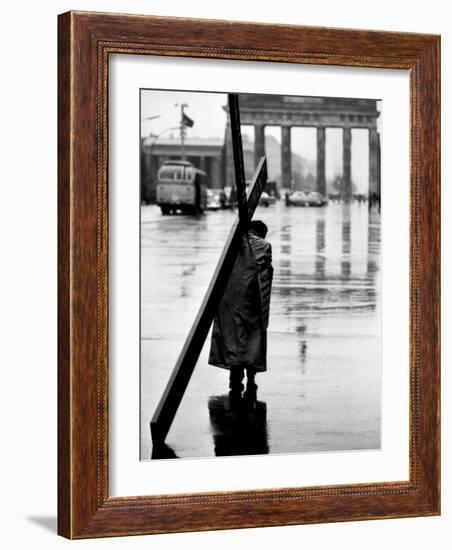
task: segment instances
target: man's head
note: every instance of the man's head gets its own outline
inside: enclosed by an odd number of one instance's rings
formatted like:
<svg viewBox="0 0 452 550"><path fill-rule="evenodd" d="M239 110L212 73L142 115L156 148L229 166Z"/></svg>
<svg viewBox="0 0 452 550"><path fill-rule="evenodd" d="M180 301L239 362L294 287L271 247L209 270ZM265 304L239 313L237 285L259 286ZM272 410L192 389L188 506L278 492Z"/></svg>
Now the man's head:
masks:
<svg viewBox="0 0 452 550"><path fill-rule="evenodd" d="M260 237L265 239L268 229L265 223L259 220L254 220L250 222L249 226L249 230L252 231Z"/></svg>

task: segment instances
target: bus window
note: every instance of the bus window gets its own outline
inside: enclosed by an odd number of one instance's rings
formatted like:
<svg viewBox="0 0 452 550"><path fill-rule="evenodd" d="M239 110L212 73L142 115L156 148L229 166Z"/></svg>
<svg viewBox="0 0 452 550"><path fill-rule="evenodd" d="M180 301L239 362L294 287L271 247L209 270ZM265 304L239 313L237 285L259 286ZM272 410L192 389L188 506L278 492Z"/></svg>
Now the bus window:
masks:
<svg viewBox="0 0 452 550"><path fill-rule="evenodd" d="M173 180L175 176L174 169L172 168L167 168L163 167L165 168L161 168L159 172L159 179L169 180Z"/></svg>

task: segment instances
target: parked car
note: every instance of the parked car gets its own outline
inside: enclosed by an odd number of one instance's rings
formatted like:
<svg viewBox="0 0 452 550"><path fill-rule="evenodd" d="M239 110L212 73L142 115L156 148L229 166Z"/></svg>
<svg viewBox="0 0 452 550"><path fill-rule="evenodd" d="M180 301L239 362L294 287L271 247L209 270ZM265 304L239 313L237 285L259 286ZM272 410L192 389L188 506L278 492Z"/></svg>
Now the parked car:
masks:
<svg viewBox="0 0 452 550"><path fill-rule="evenodd" d="M220 193L215 191L211 189L207 189L207 200L206 209L209 210L213 210L215 211L220 209L221 207L220 197Z"/></svg>
<svg viewBox="0 0 452 550"><path fill-rule="evenodd" d="M273 180L267 180L266 184L265 185L265 190L271 197L275 197L276 200L279 200L281 197L278 187L277 182Z"/></svg>
<svg viewBox="0 0 452 550"><path fill-rule="evenodd" d="M305 192L301 191L296 191L292 193L291 193L288 198L288 203L289 205L300 206L307 206L308 204L308 200L307 195Z"/></svg>
<svg viewBox="0 0 452 550"><path fill-rule="evenodd" d="M267 192L263 191L261 194L259 201L259 205L266 207L268 207L271 205L275 204L276 200L275 196L270 196Z"/></svg>
<svg viewBox="0 0 452 550"><path fill-rule="evenodd" d="M312 206L322 206L327 205L328 201L325 196L323 196L320 192L312 191L308 193L307 193L309 204L307 205Z"/></svg>
<svg viewBox="0 0 452 550"><path fill-rule="evenodd" d="M236 195L235 186L225 186L221 192L220 197L220 204L223 209L228 209L233 208L236 203Z"/></svg>
<svg viewBox="0 0 452 550"><path fill-rule="evenodd" d="M301 206L322 206L327 204L327 200L321 193L314 191L310 191L306 192L302 191L296 191L289 195L288 200L288 205Z"/></svg>

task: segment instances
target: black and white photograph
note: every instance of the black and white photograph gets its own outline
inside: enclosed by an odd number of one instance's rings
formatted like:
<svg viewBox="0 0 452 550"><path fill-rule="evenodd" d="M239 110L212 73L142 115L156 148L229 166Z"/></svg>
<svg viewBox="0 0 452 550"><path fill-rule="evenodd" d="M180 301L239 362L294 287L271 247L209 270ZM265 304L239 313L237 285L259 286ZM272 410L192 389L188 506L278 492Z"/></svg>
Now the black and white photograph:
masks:
<svg viewBox="0 0 452 550"><path fill-rule="evenodd" d="M381 365L380 145L382 102L374 98L310 97L257 94L234 94L142 89L140 93L141 217L141 460L380 449Z"/></svg>
<svg viewBox="0 0 452 550"><path fill-rule="evenodd" d="M447 366L452 360L452 288L452 236L451 134L452 30L447 2L358 2L231 2L126 0L26 3L20 0L3 5L4 60L1 92L3 142L1 215L2 253L2 396L3 548L60 550L78 543L86 550L126 549L183 550L276 550L301 546L317 550L448 549L452 534L452 447L450 438L452 377Z"/></svg>

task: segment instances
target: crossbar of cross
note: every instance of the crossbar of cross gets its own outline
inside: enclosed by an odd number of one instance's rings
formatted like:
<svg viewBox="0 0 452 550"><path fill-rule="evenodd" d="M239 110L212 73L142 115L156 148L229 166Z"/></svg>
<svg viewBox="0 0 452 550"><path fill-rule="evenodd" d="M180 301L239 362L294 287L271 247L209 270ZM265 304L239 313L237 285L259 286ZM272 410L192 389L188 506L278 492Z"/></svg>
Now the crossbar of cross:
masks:
<svg viewBox="0 0 452 550"><path fill-rule="evenodd" d="M192 375L217 310L218 304L222 297L232 271L240 246L242 235L247 231L249 222L252 218L267 180L267 171L266 158L262 157L256 169L247 193L246 188L243 153L240 123L239 103L237 94L228 94L228 99L231 128L238 207L238 214L230 231L206 294L164 391L155 411L150 424L152 441L154 445L162 444L167 435Z"/></svg>

